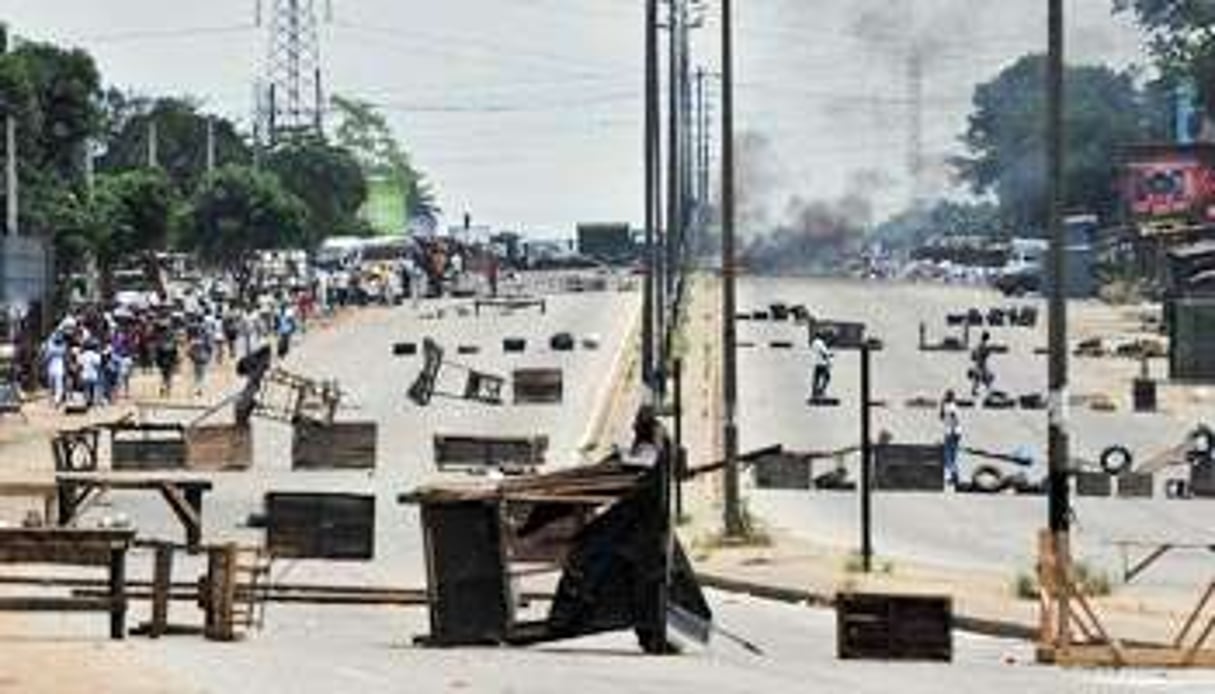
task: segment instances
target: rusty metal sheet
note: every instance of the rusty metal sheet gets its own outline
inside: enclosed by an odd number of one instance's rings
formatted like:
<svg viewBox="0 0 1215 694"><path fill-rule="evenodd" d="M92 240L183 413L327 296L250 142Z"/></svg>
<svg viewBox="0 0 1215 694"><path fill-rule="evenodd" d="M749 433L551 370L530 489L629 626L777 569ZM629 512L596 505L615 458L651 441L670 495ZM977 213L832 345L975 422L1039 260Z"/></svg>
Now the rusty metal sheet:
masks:
<svg viewBox="0 0 1215 694"><path fill-rule="evenodd" d="M268 553L275 558L349 560L370 560L374 558L375 512L375 497L370 495L323 493L302 493L270 492L265 497L267 539L266 544Z"/></svg>
<svg viewBox="0 0 1215 694"><path fill-rule="evenodd" d="M377 424L373 422L335 422L328 424L300 421L293 427L292 463L293 469L373 469L376 464L376 452Z"/></svg>

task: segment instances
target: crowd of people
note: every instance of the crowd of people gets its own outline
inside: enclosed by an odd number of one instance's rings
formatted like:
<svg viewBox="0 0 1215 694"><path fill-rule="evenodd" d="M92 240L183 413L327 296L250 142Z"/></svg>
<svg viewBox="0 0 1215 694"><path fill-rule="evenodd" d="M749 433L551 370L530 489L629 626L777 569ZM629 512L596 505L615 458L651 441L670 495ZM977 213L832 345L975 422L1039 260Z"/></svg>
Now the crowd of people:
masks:
<svg viewBox="0 0 1215 694"><path fill-rule="evenodd" d="M172 396L178 374L188 367L192 394L202 396L210 368L248 353L260 345L272 340L280 357L288 353L293 337L305 327L312 303L310 293L300 292L293 296L276 295L249 306L201 299L184 306L142 308L89 306L69 313L62 318L41 347L40 359L43 382L55 406L100 407L129 396L131 377L137 371L158 374L160 397Z"/></svg>

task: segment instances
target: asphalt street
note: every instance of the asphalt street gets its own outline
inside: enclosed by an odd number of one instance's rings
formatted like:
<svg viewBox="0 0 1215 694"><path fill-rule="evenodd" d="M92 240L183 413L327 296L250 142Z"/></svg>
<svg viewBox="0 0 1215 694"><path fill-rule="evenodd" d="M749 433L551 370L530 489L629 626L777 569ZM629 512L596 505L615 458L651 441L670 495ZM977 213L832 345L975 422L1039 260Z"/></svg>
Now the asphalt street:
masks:
<svg viewBox="0 0 1215 694"><path fill-rule="evenodd" d="M908 408L906 400L919 396L939 399L948 387L968 396L968 352L921 352L918 348L919 323L926 323L930 342L961 331L946 327L946 314L977 307L1034 305L1042 314L1036 328L989 327L995 342L1009 345L1009 353L992 356L997 387L1014 395L1046 392L1047 358L1034 350L1046 344L1045 308L1039 299L1010 300L982 288L819 280L747 278L740 283L739 311L755 311L774 303L803 304L818 318L863 321L885 347L872 356L872 395L888 405L873 410L873 433L888 432L897 443L938 443L943 433L935 409ZM837 351L830 392L841 399L840 407L807 406L811 365L806 329L791 322L738 321L739 341L753 345L739 348L740 438L743 451L778 443L795 450L835 450L859 442L859 353ZM879 555L953 567L996 571L1009 575L1034 567L1037 530L1046 524L1046 498L881 492L874 504L875 542ZM1114 543L1127 540L1211 543L1215 505L1209 501L1165 499L1161 489L1165 478L1184 474L1176 468L1158 476L1155 499L1074 498L1076 555L1111 573L1121 569L1121 556ZM1197 421L1174 413L1134 413L1129 408L1130 379L1139 367L1131 360L1072 360L1072 395L1105 391L1119 403L1116 412L1097 412L1081 406L1070 407L1069 418L1073 456L1091 462L1110 444L1124 445L1140 460L1180 442ZM858 547L859 519L857 494L836 492L750 490L751 508L769 523L816 543L842 548ZM1033 480L1045 474L1046 411L962 409L963 446L1031 456L1036 463L1028 470L1002 464L1007 472L1023 471ZM1188 584L1210 577L1210 554L1202 551L1169 555L1166 571L1147 573L1143 581ZM1089 303L1072 302L1073 315L1086 321L1101 309ZM964 477L984 461L964 454L960 462ZM793 341L793 349L772 349L773 341ZM855 480L857 455L846 461ZM834 464L823 460L815 474Z"/></svg>

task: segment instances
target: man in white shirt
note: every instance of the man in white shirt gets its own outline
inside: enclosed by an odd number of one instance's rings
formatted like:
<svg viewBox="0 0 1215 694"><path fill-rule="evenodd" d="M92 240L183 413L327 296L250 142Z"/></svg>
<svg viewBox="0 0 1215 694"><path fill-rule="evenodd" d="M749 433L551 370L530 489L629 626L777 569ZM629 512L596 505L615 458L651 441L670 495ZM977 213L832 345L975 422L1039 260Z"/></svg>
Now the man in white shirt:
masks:
<svg viewBox="0 0 1215 694"><path fill-rule="evenodd" d="M818 400L824 397L830 381L831 364L833 356L822 333L815 333L810 346L813 365L811 401Z"/></svg>

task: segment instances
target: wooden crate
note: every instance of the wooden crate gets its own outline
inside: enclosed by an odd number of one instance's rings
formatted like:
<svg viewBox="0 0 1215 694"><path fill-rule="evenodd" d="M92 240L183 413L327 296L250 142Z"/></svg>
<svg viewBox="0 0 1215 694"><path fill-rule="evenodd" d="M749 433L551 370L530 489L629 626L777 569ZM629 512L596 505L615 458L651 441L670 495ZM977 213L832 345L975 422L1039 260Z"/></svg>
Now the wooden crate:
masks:
<svg viewBox="0 0 1215 694"><path fill-rule="evenodd" d="M334 422L329 424L301 421L293 426L292 467L299 470L348 469L373 469L376 465L377 444L377 424L373 422Z"/></svg>
<svg viewBox="0 0 1215 694"><path fill-rule="evenodd" d="M781 452L758 458L752 462L754 480L757 488L766 489L810 489L812 482L812 463L802 455L789 452Z"/></svg>
<svg viewBox="0 0 1215 694"><path fill-rule="evenodd" d="M1105 472L1089 471L1080 471L1075 474L1075 487L1077 496L1092 497L1108 497L1112 494L1113 478Z"/></svg>
<svg viewBox="0 0 1215 694"><path fill-rule="evenodd" d="M549 439L544 436L522 437L497 437L446 435L434 435L433 440L434 460L439 469L461 468L512 467L534 468L544 463Z"/></svg>
<svg viewBox="0 0 1215 694"><path fill-rule="evenodd" d="M1117 496L1123 498L1151 498L1154 494L1154 476L1150 473L1126 472L1121 474L1116 478L1117 486Z"/></svg>
<svg viewBox="0 0 1215 694"><path fill-rule="evenodd" d="M244 470L252 466L252 432L250 427L233 424L193 425L185 431L185 441L188 467L192 470Z"/></svg>
<svg viewBox="0 0 1215 694"><path fill-rule="evenodd" d="M525 368L514 370L512 374L512 388L515 404L552 404L561 403L563 399L563 371L559 368Z"/></svg>
<svg viewBox="0 0 1215 694"><path fill-rule="evenodd" d="M873 451L873 489L881 491L943 491L945 484L944 480L943 447L937 444L887 444L874 446Z"/></svg>
<svg viewBox="0 0 1215 694"><path fill-rule="evenodd" d="M171 424L129 424L111 428L111 469L116 470L162 470L185 469L187 461L187 450L183 426Z"/></svg>
<svg viewBox="0 0 1215 694"><path fill-rule="evenodd" d="M270 492L265 497L267 539L266 544L268 553L275 558L345 560L371 560L374 556L375 515L375 497L370 495L323 493L296 493Z"/></svg>
<svg viewBox="0 0 1215 694"><path fill-rule="evenodd" d="M837 632L837 655L841 659L909 660L952 661L952 600L946 596L931 596L841 593L836 598Z"/></svg>
<svg viewBox="0 0 1215 694"><path fill-rule="evenodd" d="M1197 498L1215 498L1215 463L1209 462L1205 462L1190 466L1190 494Z"/></svg>
<svg viewBox="0 0 1215 694"><path fill-rule="evenodd" d="M423 502L421 510L427 573L427 586L430 622L429 643L444 646L500 643L505 640L514 618L503 531L501 505L493 500Z"/></svg>

